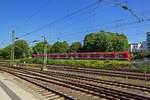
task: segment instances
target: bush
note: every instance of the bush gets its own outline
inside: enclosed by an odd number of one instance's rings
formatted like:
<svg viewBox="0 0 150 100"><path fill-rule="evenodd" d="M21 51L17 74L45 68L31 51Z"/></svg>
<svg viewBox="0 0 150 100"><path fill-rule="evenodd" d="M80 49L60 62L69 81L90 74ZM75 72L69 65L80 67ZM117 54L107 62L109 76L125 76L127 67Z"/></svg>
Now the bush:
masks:
<svg viewBox="0 0 150 100"><path fill-rule="evenodd" d="M103 60L105 61L99 60L81 60L65 59L48 59L47 62L49 65L60 65L67 66L78 67L82 67L95 68L110 69L123 68L121 67L127 68L132 65L129 63L131 62L125 61L109 60ZM25 59L20 61L20 62L24 62L22 61L26 60L27 63L32 63L41 64L43 63L43 59L39 58L34 58L32 59Z"/></svg>
<svg viewBox="0 0 150 100"><path fill-rule="evenodd" d="M133 52L132 55L132 59L147 58L150 58L150 52L148 51L145 51L141 52Z"/></svg>
<svg viewBox="0 0 150 100"><path fill-rule="evenodd" d="M47 62L47 64L52 65L56 65L67 66L76 67L76 68L80 67L93 68L108 69L126 70L133 70L143 72L150 72L150 62L145 62L137 63L135 62L131 64L131 62L127 61L110 60L81 60L65 59L48 59ZM33 64L31 63L37 64L41 64L43 63L43 59L41 58L27 58L25 59L21 59L17 62L19 63L23 63L25 61L27 63Z"/></svg>
<svg viewBox="0 0 150 100"><path fill-rule="evenodd" d="M142 72L150 72L150 62L144 62L140 64L136 64L135 62L134 66Z"/></svg>

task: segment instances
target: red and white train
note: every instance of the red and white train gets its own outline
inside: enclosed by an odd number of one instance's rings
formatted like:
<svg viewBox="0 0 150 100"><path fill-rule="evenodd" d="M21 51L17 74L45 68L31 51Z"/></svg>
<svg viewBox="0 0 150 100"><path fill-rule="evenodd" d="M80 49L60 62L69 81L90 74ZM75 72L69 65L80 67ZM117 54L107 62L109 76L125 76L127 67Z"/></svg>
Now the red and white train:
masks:
<svg viewBox="0 0 150 100"><path fill-rule="evenodd" d="M45 54L46 55L42 54L32 54L32 57L40 57L47 56L48 58L55 59L67 59L71 58L78 59L105 59L105 60L109 59L124 60L130 60L131 56L130 57L130 52L81 52L77 53L59 53Z"/></svg>

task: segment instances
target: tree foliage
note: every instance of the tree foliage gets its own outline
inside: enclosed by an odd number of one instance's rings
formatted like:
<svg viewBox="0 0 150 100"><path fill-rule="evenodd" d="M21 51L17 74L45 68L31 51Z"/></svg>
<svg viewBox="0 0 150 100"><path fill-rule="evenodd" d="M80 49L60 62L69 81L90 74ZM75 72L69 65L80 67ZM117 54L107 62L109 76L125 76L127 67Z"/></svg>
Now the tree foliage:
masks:
<svg viewBox="0 0 150 100"><path fill-rule="evenodd" d="M91 33L85 36L84 41L84 47L85 51L94 52L104 52L119 51L127 51L129 47L128 41L127 37L123 34L113 33L101 31L102 32L92 33Z"/></svg>
<svg viewBox="0 0 150 100"><path fill-rule="evenodd" d="M107 32L101 31L102 32L91 33L85 36L83 46L82 45L80 42L73 42L69 47L69 43L68 45L67 41L58 41L51 45L47 43L47 53L59 53L76 52L111 52L116 51L114 52L121 51L128 51L129 46L127 37L123 34ZM38 54L42 54L44 53L44 49L45 43L43 42L36 43L32 48L30 48L25 40L19 40L15 42L15 57L16 59L26 57L31 56L31 53ZM4 48L0 49L0 58L9 59L10 59L11 51L11 45L9 45Z"/></svg>
<svg viewBox="0 0 150 100"><path fill-rule="evenodd" d="M78 52L79 49L82 48L82 44L79 42L74 42L70 45L69 49L69 52Z"/></svg>
<svg viewBox="0 0 150 100"><path fill-rule="evenodd" d="M10 59L11 51L11 45L10 45L6 46L6 47L1 49L0 52L0 58L3 59Z"/></svg>
<svg viewBox="0 0 150 100"><path fill-rule="evenodd" d="M19 41L15 41L14 51L15 57L16 59L30 56L30 49L26 41L24 40L17 40ZM10 45L6 46L6 47L1 49L0 52L0 54L1 58L8 59L10 59L11 53L11 49L12 45Z"/></svg>
<svg viewBox="0 0 150 100"><path fill-rule="evenodd" d="M32 53L37 54L43 54L44 53L44 49L45 43L43 42L38 42L40 43L36 43L32 48ZM47 53L50 53L51 51L51 45L49 43L47 46Z"/></svg>
<svg viewBox="0 0 150 100"><path fill-rule="evenodd" d="M32 52L35 54L43 54L44 50L44 42L38 42L40 43L36 43L32 48Z"/></svg>
<svg viewBox="0 0 150 100"><path fill-rule="evenodd" d="M28 43L24 40L19 40L15 42L15 58L18 58L16 59L21 58L22 58L30 56L30 49Z"/></svg>
<svg viewBox="0 0 150 100"><path fill-rule="evenodd" d="M69 48L69 44L65 41L59 42L61 41L58 41L54 43L51 48L51 53L66 53L67 52Z"/></svg>

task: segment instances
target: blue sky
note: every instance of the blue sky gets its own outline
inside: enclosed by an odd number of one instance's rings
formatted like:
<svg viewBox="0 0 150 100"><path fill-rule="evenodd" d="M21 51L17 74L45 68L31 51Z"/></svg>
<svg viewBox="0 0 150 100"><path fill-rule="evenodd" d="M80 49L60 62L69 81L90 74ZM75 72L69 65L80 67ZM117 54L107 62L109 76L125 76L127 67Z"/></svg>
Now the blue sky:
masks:
<svg viewBox="0 0 150 100"><path fill-rule="evenodd" d="M112 2L117 1L122 4L126 5L141 19L146 19L150 18L150 0L104 0L100 3L98 3L83 11L75 15L62 20L57 21L56 23L52 24L47 27L43 28L43 29L22 38L20 39L24 39L30 42L34 40L42 40L42 35L46 36L49 42L49 43L53 43L59 40L60 41L66 40L70 43L76 41L82 41L85 35L91 32L95 32L103 30L106 31L117 32L126 34L128 37L130 42L138 42L142 41L146 39L146 37L145 33L149 31L150 31L150 21L143 22L139 23L131 24L130 23L139 21L131 14L131 13L127 11L116 5L112 4ZM31 32L37 29L42 26L52 22L55 20L82 8L99 0L0 0L0 47L3 47L9 44L11 40L11 32L14 28L16 31L16 37L19 37L29 32Z"/></svg>

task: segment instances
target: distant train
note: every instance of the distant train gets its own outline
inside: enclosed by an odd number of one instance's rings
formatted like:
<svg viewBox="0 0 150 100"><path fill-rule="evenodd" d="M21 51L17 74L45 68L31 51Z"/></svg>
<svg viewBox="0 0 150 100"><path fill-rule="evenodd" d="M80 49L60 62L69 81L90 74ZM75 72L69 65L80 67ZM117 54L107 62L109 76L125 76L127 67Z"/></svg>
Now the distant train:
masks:
<svg viewBox="0 0 150 100"><path fill-rule="evenodd" d="M77 53L55 53L47 54L48 59L49 58L54 59L67 59L71 58L78 59L95 59L108 60L106 59L110 60L114 60L112 59L119 60L130 60L131 56L130 57L130 52L81 52ZM32 54L32 57L40 57L47 56L43 54Z"/></svg>

